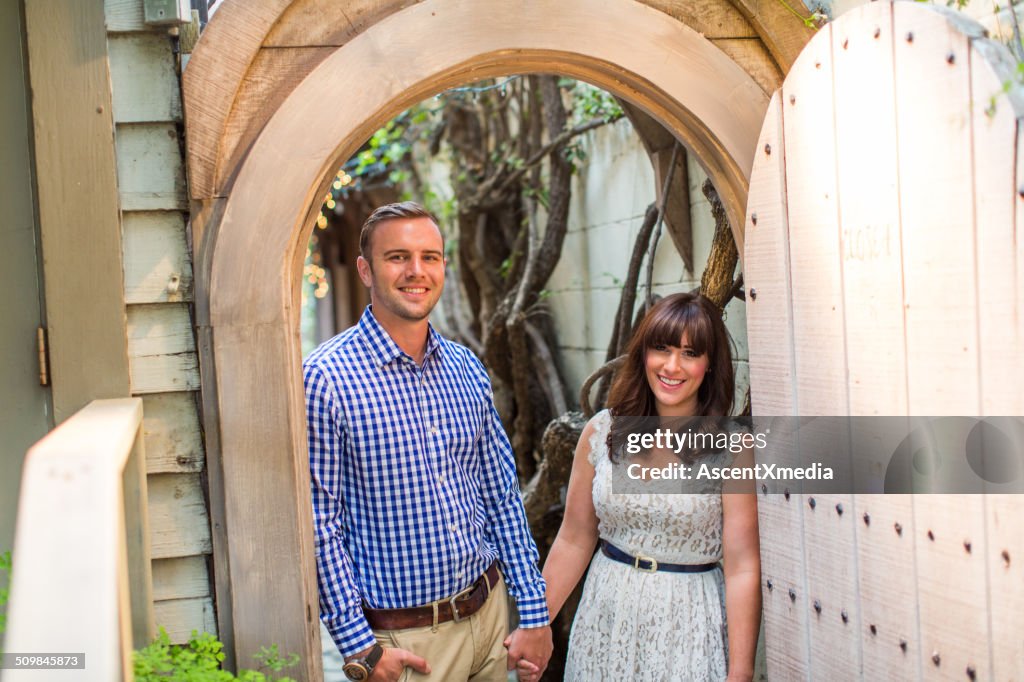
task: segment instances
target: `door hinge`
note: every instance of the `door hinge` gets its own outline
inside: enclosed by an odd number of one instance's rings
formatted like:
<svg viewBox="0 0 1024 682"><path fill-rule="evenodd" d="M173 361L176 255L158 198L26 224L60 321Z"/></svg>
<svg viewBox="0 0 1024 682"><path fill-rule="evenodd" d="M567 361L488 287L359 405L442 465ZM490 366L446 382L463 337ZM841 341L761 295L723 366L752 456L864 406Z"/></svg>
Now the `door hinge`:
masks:
<svg viewBox="0 0 1024 682"><path fill-rule="evenodd" d="M37 327L37 339L39 370L39 377L40 385L45 386L49 386L49 367L47 337L47 330L43 327Z"/></svg>

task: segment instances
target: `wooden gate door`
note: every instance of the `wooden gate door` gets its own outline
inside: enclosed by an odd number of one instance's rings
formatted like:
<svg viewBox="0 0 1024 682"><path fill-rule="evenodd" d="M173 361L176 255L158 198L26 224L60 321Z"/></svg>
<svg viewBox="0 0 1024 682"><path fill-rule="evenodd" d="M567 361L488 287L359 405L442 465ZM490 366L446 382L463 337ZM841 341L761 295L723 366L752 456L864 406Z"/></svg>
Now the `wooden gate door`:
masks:
<svg viewBox="0 0 1024 682"><path fill-rule="evenodd" d="M1003 91L1015 68L1006 50L984 38L982 28L943 8L908 2L874 2L841 17L811 39L771 102L754 163L745 226L745 271L753 408L760 415L1024 415L1024 152L1020 93ZM799 495L765 494L759 498L768 673L771 680L921 679L1024 680L1024 495ZM856 433L842 447L858 467Z"/></svg>

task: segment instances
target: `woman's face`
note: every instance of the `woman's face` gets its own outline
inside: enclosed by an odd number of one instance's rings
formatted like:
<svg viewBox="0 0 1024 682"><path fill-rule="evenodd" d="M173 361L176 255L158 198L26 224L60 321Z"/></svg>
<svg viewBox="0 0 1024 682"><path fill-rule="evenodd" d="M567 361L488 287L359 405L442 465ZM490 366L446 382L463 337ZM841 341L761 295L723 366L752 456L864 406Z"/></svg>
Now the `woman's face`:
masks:
<svg viewBox="0 0 1024 682"><path fill-rule="evenodd" d="M645 360L646 376L655 399L656 410L659 416L692 416L696 414L698 403L698 390L708 369L709 361L707 353L697 355L689 345L687 332L684 332L678 346L655 346L647 350Z"/></svg>

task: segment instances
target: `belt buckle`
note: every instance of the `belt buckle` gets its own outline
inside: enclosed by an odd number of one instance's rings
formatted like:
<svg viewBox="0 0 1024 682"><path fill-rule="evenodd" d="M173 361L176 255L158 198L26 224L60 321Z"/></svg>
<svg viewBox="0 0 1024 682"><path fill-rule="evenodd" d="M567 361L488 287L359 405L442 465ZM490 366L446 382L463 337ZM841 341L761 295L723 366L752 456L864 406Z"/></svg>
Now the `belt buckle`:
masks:
<svg viewBox="0 0 1024 682"><path fill-rule="evenodd" d="M644 572L653 573L658 571L658 563L656 559L639 555L634 558L633 567L636 569ZM644 567L640 565L641 560L650 563L650 567Z"/></svg>
<svg viewBox="0 0 1024 682"><path fill-rule="evenodd" d="M451 610L453 618L453 622L461 622L462 618L459 613L456 601L458 599L469 595L476 588L476 581L466 588L452 596L447 600Z"/></svg>

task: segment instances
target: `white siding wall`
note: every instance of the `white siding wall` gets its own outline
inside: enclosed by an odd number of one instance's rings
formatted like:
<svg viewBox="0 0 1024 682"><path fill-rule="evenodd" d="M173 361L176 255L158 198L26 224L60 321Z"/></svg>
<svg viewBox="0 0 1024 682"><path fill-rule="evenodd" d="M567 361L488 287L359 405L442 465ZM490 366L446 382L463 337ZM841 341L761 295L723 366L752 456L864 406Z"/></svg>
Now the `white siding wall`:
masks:
<svg viewBox="0 0 1024 682"><path fill-rule="evenodd" d="M174 642L186 642L192 630L216 632L207 561L211 548L209 518L201 483L205 460L195 393L200 385L190 304L193 299L191 258L186 237L187 204L181 145L182 105L174 50L176 39L165 30L148 27L143 22L142 0L106 0L106 10L119 190L122 213L125 279L132 394L144 397L144 427L147 461L156 625L166 627Z"/></svg>
<svg viewBox="0 0 1024 682"><path fill-rule="evenodd" d="M570 225L561 261L545 288L552 294L547 298L559 333L559 358L574 402L584 379L603 364L633 244L647 206L654 200L656 188L652 166L630 123L624 119L585 135L581 144L587 155L573 181L573 200L570 211ZM663 232L656 255L652 290L661 295L692 290L698 286L713 238L715 224L701 186L706 176L691 156L689 166L691 214L694 240L694 273L687 272L667 232ZM734 299L726 308L726 324L736 344L737 404L742 405L748 383L745 304ZM644 295L646 264L641 270L641 289L638 293L638 307Z"/></svg>

